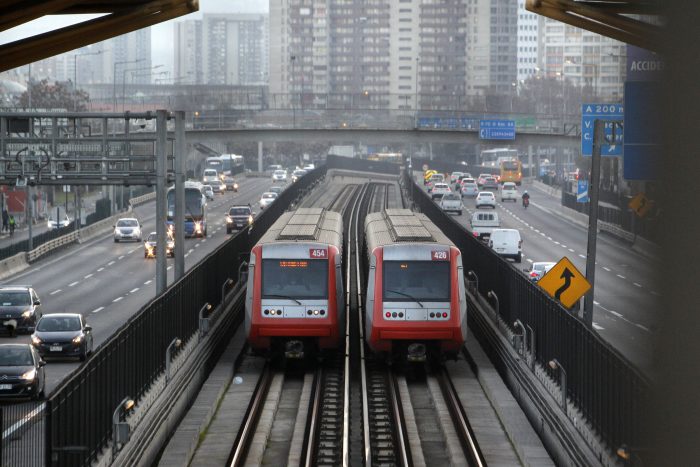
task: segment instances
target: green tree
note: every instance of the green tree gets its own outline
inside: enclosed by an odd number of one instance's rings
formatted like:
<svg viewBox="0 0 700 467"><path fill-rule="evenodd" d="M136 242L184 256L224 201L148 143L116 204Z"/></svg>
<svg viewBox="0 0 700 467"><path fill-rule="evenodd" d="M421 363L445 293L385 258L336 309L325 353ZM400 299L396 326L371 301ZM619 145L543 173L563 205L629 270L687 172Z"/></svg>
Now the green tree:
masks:
<svg viewBox="0 0 700 467"><path fill-rule="evenodd" d="M70 83L55 82L51 83L46 78L40 81L33 82L29 85L29 89L19 96L16 101L17 106L25 108L29 107L29 92L31 92L31 103L33 108L50 109L64 109L74 111L79 111L86 110L89 99L89 94L81 90L73 90Z"/></svg>

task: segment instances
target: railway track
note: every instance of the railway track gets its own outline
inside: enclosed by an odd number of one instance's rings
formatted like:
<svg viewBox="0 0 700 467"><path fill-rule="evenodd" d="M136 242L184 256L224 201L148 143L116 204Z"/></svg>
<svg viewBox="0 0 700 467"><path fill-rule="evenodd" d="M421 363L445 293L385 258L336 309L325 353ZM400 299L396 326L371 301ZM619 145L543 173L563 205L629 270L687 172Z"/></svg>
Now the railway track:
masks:
<svg viewBox="0 0 700 467"><path fill-rule="evenodd" d="M440 365L427 368L424 375L416 378L412 369L403 373L371 355L364 345L364 219L369 212L403 205L397 198L399 191L394 184L366 183L362 185L348 185L329 192L329 196L317 198L315 202L337 211L342 211L346 230L343 256L346 314L344 351L320 361L312 371L308 366L302 373L274 368L268 363L261 375L243 424L231 453L229 465L236 466L255 463L335 466L362 465L420 465L449 464L479 466L486 465L458 396L445 368Z"/></svg>

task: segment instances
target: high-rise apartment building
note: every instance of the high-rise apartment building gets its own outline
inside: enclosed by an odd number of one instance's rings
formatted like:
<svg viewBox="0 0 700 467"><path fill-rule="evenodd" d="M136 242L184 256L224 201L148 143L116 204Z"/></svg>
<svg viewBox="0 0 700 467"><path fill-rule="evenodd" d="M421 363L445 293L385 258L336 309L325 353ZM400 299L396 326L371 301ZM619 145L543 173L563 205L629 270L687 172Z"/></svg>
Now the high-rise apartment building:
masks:
<svg viewBox="0 0 700 467"><path fill-rule="evenodd" d="M467 94L472 96L494 94L506 95L513 92L517 84L517 72L518 4L510 0L467 0L467 45L466 88Z"/></svg>
<svg viewBox="0 0 700 467"><path fill-rule="evenodd" d="M186 20L174 23L174 67L173 82L179 84L204 84L204 75L202 45L202 20Z"/></svg>
<svg viewBox="0 0 700 467"><path fill-rule="evenodd" d="M224 85L257 85L266 83L269 73L269 27L267 14L204 14L202 20L190 20L176 23L175 28L174 73L180 83Z"/></svg>
<svg viewBox="0 0 700 467"><path fill-rule="evenodd" d="M542 40L541 29L541 25L544 21L543 17L525 9L525 0L518 0L518 17L517 48L517 80L520 82L529 78L537 76L539 71L543 70L542 56L540 44Z"/></svg>
<svg viewBox="0 0 700 467"><path fill-rule="evenodd" d="M465 93L467 16L467 0L456 0L448 2L427 2L419 0L368 0L361 3L342 0L270 0L270 90L272 94L292 95L300 93L303 99L322 99L321 94L327 94L346 106L369 108L415 109L417 99L424 106L435 108L450 106Z"/></svg>
<svg viewBox="0 0 700 467"><path fill-rule="evenodd" d="M151 28L144 28L100 43L103 47L103 82L113 82L121 83L126 79L127 83L147 84L152 82L152 77L148 71L152 69L151 50ZM116 63L116 76L113 76L115 72Z"/></svg>
<svg viewBox="0 0 700 467"><path fill-rule="evenodd" d="M607 37L558 22L547 18L544 23L544 71L546 76L558 78L568 81L575 85L588 88L590 94L598 96L600 100L617 102L622 100L625 75L626 51L625 44Z"/></svg>

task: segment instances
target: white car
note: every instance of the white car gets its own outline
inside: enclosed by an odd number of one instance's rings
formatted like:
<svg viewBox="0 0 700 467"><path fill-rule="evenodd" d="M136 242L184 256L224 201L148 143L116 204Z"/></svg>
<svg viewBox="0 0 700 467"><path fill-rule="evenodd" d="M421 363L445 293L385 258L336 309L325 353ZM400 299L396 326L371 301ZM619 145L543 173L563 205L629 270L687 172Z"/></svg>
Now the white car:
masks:
<svg viewBox="0 0 700 467"><path fill-rule="evenodd" d="M302 169L297 169L296 171L295 169L292 175L292 182L296 182L296 181L307 173L307 171Z"/></svg>
<svg viewBox="0 0 700 467"><path fill-rule="evenodd" d="M259 203L261 210L264 209L274 202L277 197L277 193L271 192L267 192L263 193L259 202Z"/></svg>
<svg viewBox="0 0 700 467"><path fill-rule="evenodd" d="M515 229L494 229L491 233L488 244L489 247L502 257L514 259L516 263L520 263L522 259L522 240L519 231Z"/></svg>
<svg viewBox="0 0 700 467"><path fill-rule="evenodd" d="M287 180L287 171L283 169L278 169L273 172L272 178L273 182L277 182L281 181L282 182L286 182Z"/></svg>
<svg viewBox="0 0 700 467"><path fill-rule="evenodd" d="M449 187L446 183L441 182L439 183L435 183L432 189L431 193L431 197L434 201L434 199L442 197L443 195L451 193L451 189Z"/></svg>
<svg viewBox="0 0 700 467"><path fill-rule="evenodd" d="M473 234L476 238L483 239L490 236L493 230L501 226L500 220L497 212L488 212L481 211L473 213L473 214L470 220L470 224Z"/></svg>
<svg viewBox="0 0 700 467"><path fill-rule="evenodd" d="M523 270L528 274L529 279L533 282L537 282L553 267L558 263L552 262L534 262L531 268Z"/></svg>
<svg viewBox="0 0 700 467"><path fill-rule="evenodd" d="M121 241L130 240L140 242L142 239L141 227L139 221L135 218L123 218L118 220L114 226L114 242L116 243Z"/></svg>
<svg viewBox="0 0 700 467"><path fill-rule="evenodd" d="M482 191L477 194L476 199L476 208L480 208L485 206L489 206L495 209L496 207L496 199L493 193L486 191Z"/></svg>
<svg viewBox="0 0 700 467"><path fill-rule="evenodd" d="M52 218L49 219L47 225L49 230L57 229L59 228L68 227L71 223L72 221L66 216L64 219L59 222L56 221Z"/></svg>
<svg viewBox="0 0 700 467"><path fill-rule="evenodd" d="M455 212L459 215L462 215L463 211L462 199L460 195L453 193L450 193L443 195L439 203L440 208L445 212Z"/></svg>
<svg viewBox="0 0 700 467"><path fill-rule="evenodd" d="M518 195L516 184L512 182L505 182L501 189L501 202L504 202L506 200L512 200L513 202L517 202L519 196Z"/></svg>
<svg viewBox="0 0 700 467"><path fill-rule="evenodd" d="M315 165L313 164L308 164L303 167L303 170L307 171L307 172L315 169Z"/></svg>
<svg viewBox="0 0 700 467"><path fill-rule="evenodd" d="M204 185L201 190L204 195L205 195L207 199L212 200L214 200L214 194L213 187L210 185Z"/></svg>

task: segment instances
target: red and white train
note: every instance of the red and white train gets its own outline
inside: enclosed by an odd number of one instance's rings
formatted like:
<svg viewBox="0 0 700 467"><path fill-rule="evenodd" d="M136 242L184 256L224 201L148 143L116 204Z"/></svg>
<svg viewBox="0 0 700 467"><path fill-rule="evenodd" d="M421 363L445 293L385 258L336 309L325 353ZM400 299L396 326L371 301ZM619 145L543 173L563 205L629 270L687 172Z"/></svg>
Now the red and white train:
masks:
<svg viewBox="0 0 700 467"><path fill-rule="evenodd" d="M327 349L336 349L344 343L345 316L342 274L341 270L343 227L342 218L339 213L318 208L301 208L294 211L284 213L280 217L251 250L245 306L245 329L249 345L257 352L272 355L283 355L287 358L301 358L308 354Z"/></svg>
<svg viewBox="0 0 700 467"><path fill-rule="evenodd" d="M410 361L424 361L428 356L449 357L456 355L465 341L467 332L466 301L461 253L447 237L425 215L405 209L389 209L368 215L365 220L365 234L368 266L365 313L365 337L371 351L395 359L404 356Z"/></svg>

